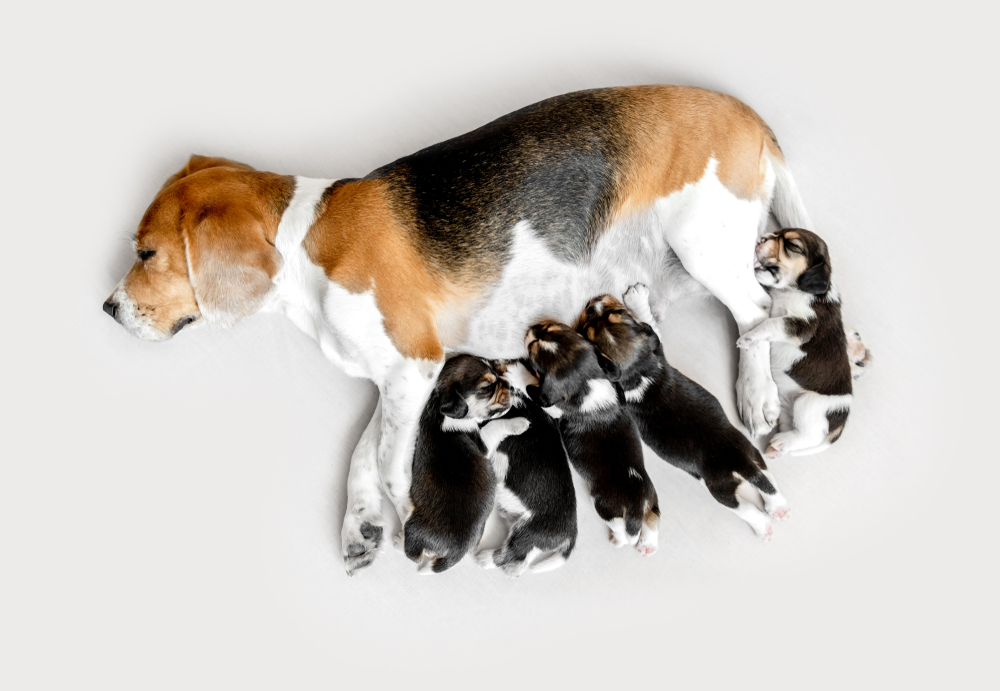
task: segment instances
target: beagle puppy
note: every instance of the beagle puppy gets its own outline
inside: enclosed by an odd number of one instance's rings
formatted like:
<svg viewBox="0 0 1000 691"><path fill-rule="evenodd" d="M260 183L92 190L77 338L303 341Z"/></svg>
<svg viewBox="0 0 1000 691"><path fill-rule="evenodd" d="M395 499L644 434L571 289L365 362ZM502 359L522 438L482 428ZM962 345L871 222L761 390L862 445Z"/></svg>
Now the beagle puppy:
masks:
<svg viewBox="0 0 1000 691"><path fill-rule="evenodd" d="M652 318L648 304L648 292L644 286L636 285L625 295L626 305L608 294L593 298L582 313L578 331L621 370L619 384L624 391L625 407L637 424L643 441L662 459L702 481L715 499L747 522L761 540L770 541L773 532L770 517L782 520L788 517L789 510L757 448L731 424L718 400L702 387L669 365L656 330L651 326ZM763 501L765 512L743 497L750 493Z"/></svg>
<svg viewBox="0 0 1000 691"><path fill-rule="evenodd" d="M527 385L537 385L538 381L521 361L507 363L505 377L511 385L512 408L504 418L524 418L530 422L530 428L522 434L505 438L491 458L497 482L496 502L501 516L508 525L508 533L500 549L479 551L476 561L485 569L500 567L507 576L517 577L526 571L535 572L549 571L562 566L573 551L577 536L576 497L569 465L557 422L542 410L527 394Z"/></svg>
<svg viewBox="0 0 1000 691"><path fill-rule="evenodd" d="M655 312L693 290L707 290L729 308L742 334L766 319L768 300L748 260L769 210L785 227L810 225L776 136L751 108L730 96L685 86L654 85L588 90L555 97L506 115L473 131L400 158L358 178L335 180L264 172L224 158L194 156L164 184L142 217L134 240L135 262L104 304L104 310L133 336L163 341L198 323L230 326L260 311L279 311L314 339L328 359L350 375L372 379L380 391L380 402L352 458L341 544L348 574L373 562L383 532L382 495L387 493L401 520L408 516L411 453L420 417L447 353L467 352L494 360L524 357L524 332L544 317L572 322L591 295L621 294L637 281L649 286ZM741 352L736 397L741 417L755 437L772 429L781 408L765 347Z"/></svg>
<svg viewBox="0 0 1000 691"><path fill-rule="evenodd" d="M770 460L787 453L802 455L823 451L841 436L848 417L852 400L852 367L847 336L842 322L840 297L831 276L832 268L827 245L819 236L808 230L790 228L762 237L756 249L755 271L759 282L766 287L772 299L771 318L740 337L736 345L742 349L753 349L764 343L771 343L772 372L782 400L781 431L771 439L765 454ZM865 356L854 363L868 364L866 350ZM854 343L855 352L865 347Z"/></svg>
<svg viewBox="0 0 1000 691"><path fill-rule="evenodd" d="M560 432L570 461L588 485L597 513L609 526L609 539L614 546L633 545L645 557L657 550L660 513L656 491L644 467L641 439L635 422L622 405L616 383L621 373L617 366L569 326L555 321L546 321L530 327L525 340L531 366L538 375L539 385L530 389L543 408L554 407L559 411Z"/></svg>
<svg viewBox="0 0 1000 691"><path fill-rule="evenodd" d="M493 420L510 410L512 399L509 386L496 365L470 355L459 355L446 361L422 415L413 458L411 491L412 511L404 526L404 551L407 557L419 564L418 571L439 573L451 568L478 544L493 506L495 481L489 458L504 438L524 432L531 424L524 418ZM481 423L493 419L481 428Z"/></svg>

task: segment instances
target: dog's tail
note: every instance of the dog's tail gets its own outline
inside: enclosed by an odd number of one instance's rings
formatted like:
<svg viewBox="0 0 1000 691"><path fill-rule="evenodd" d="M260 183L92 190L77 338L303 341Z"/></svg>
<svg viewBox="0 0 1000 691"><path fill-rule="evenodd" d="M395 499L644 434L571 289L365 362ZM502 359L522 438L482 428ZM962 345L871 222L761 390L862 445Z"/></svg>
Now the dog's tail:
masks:
<svg viewBox="0 0 1000 691"><path fill-rule="evenodd" d="M775 217L782 228L791 228L812 229L812 224L790 170L785 161L779 156L772 155L770 158L776 178L774 191L771 204L771 212Z"/></svg>

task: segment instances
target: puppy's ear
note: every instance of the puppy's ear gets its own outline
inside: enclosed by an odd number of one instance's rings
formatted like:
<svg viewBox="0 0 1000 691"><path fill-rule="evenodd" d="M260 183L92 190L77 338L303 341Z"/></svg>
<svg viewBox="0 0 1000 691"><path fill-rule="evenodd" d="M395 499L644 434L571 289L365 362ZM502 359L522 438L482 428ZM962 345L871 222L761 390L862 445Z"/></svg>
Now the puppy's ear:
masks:
<svg viewBox="0 0 1000 691"><path fill-rule="evenodd" d="M660 346L660 340L655 331L649 324L642 322L644 323L640 323L642 331L647 338L651 350L654 351Z"/></svg>
<svg viewBox="0 0 1000 691"><path fill-rule="evenodd" d="M556 381L552 377L542 376L538 387L528 387L529 390L538 392L536 395L529 394L535 402L543 408L555 405L562 399L562 395Z"/></svg>
<svg viewBox="0 0 1000 691"><path fill-rule="evenodd" d="M830 268L828 263L821 257L816 260L816 263L800 275L797 281L798 290L817 295L825 294L829 289L830 285Z"/></svg>
<svg viewBox="0 0 1000 691"><path fill-rule="evenodd" d="M601 368L605 373L608 379L613 382L619 381L621 377L621 371L619 366L614 362L608 358L599 350L595 346L594 350L599 364Z"/></svg>
<svg viewBox="0 0 1000 691"><path fill-rule="evenodd" d="M469 411L467 403L461 395L458 386L453 384L448 390L440 406L439 410L444 415L456 419L464 419Z"/></svg>

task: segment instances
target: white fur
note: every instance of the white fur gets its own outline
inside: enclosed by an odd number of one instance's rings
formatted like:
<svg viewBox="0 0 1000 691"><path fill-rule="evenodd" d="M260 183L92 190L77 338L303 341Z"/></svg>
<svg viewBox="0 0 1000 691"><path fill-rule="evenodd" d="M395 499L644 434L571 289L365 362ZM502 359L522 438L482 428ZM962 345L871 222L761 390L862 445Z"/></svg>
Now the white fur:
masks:
<svg viewBox="0 0 1000 691"><path fill-rule="evenodd" d="M641 401L649 387L654 382L651 378L643 376L640 380L640 384L636 387L625 391L624 394L626 401L636 403Z"/></svg>
<svg viewBox="0 0 1000 691"><path fill-rule="evenodd" d="M803 391L791 401L790 417L792 421L792 428L775 435L770 441L766 454L767 458L776 458L787 453L798 456L816 453L825 449L831 444L827 439L829 432L828 412L850 409L852 398L851 394L835 396L825 395L810 391Z"/></svg>
<svg viewBox="0 0 1000 691"><path fill-rule="evenodd" d="M628 475L637 479L641 481L642 480L642 476L636 468L630 466L628 469Z"/></svg>
<svg viewBox="0 0 1000 691"><path fill-rule="evenodd" d="M588 413L616 406L618 405L618 396L613 384L609 380L603 379L593 379L588 381L589 391L580 405L579 412L584 413Z"/></svg>
<svg viewBox="0 0 1000 691"><path fill-rule="evenodd" d="M478 431L480 420L467 418L463 419L452 418L445 415L441 426L441 430L447 432L467 432Z"/></svg>

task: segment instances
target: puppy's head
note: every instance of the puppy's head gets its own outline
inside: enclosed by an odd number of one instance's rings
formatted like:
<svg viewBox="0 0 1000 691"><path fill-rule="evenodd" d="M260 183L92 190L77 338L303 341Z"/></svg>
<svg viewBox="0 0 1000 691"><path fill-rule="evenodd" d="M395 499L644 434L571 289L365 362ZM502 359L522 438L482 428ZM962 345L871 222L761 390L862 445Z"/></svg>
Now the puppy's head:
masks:
<svg viewBox="0 0 1000 691"><path fill-rule="evenodd" d="M754 266L756 278L764 286L782 289L793 288L816 295L823 295L829 290L832 270L827 245L817 234L801 229L785 229L775 233L766 235L759 240L755 250L756 258Z"/></svg>
<svg viewBox="0 0 1000 691"><path fill-rule="evenodd" d="M469 355L458 355L447 360L438 378L436 387L440 397L440 412L450 418L482 421L497 417L507 412L512 404L510 388L503 375L504 371L503 365Z"/></svg>
<svg viewBox="0 0 1000 691"><path fill-rule="evenodd" d="M168 179L144 215L135 236L136 261L104 305L104 310L132 334L148 340L167 340L189 324L203 320L228 326L257 311L272 287L271 280L282 262L273 245L280 217L292 193L292 180L256 172L247 166L223 159L192 156L186 167Z"/></svg>
<svg viewBox="0 0 1000 691"><path fill-rule="evenodd" d="M563 409L575 409L577 404L588 391L592 380L606 380L617 381L622 374L617 365L602 354L596 347L567 325L553 321L545 321L531 327L526 336L525 343L530 363L539 378L537 401L544 407L556 405Z"/></svg>
<svg viewBox="0 0 1000 691"><path fill-rule="evenodd" d="M600 352L618 366L623 374L627 374L639 363L648 362L653 356L660 344L659 340L651 326L637 320L623 304L611 295L603 295L594 298L588 303L580 318L578 332L597 347Z"/></svg>

